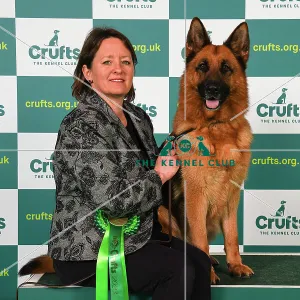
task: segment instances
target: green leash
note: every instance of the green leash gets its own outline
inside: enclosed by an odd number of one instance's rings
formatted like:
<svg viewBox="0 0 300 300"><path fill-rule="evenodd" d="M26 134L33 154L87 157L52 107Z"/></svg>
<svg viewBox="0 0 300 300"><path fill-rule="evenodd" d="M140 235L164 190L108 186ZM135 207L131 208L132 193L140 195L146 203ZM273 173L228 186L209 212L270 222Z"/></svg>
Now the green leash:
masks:
<svg viewBox="0 0 300 300"><path fill-rule="evenodd" d="M95 223L98 229L103 233L105 233L99 250L96 269L96 300L108 300L108 272L110 277L110 282L111 300L129 300L128 287L126 269L124 249L124 234L130 235L137 232L140 224L140 220L139 216L134 216L130 218L108 219L102 211L98 210L95 216Z"/></svg>

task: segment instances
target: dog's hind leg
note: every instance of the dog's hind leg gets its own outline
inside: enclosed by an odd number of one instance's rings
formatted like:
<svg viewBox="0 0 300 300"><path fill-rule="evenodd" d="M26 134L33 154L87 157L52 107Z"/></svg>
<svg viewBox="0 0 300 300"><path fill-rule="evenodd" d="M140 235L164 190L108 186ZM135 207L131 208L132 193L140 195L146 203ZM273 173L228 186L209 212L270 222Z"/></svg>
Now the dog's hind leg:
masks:
<svg viewBox="0 0 300 300"><path fill-rule="evenodd" d="M161 205L158 209L158 220L162 227L162 232L168 234L169 232L169 212L168 210L165 206ZM172 226L172 236L182 239L182 235L175 218L172 216L171 224Z"/></svg>

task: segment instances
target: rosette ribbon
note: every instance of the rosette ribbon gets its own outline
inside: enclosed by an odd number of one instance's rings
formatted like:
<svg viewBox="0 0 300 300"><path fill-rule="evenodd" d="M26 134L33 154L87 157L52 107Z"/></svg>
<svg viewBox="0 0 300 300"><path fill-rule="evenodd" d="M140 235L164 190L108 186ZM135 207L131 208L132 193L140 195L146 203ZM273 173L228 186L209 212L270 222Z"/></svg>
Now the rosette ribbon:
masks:
<svg viewBox="0 0 300 300"><path fill-rule="evenodd" d="M102 242L99 249L96 268L96 300L108 300L108 273L110 281L111 300L129 300L128 287L126 269L124 249L124 235L130 235L137 232L140 224L140 220L139 216L134 216L130 218L120 218L108 219L102 211L98 210L95 215L95 223L97 227L104 235Z"/></svg>

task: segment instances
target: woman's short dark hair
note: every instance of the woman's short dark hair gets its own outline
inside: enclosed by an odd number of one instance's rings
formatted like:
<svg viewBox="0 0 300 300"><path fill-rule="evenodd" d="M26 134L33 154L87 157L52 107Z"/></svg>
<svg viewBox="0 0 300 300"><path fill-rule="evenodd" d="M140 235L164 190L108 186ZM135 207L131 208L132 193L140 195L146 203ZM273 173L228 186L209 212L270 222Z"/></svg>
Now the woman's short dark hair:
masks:
<svg viewBox="0 0 300 300"><path fill-rule="evenodd" d="M85 78L82 69L83 65L87 65L90 70L93 60L101 44L105 39L113 37L119 39L123 42L125 47L129 50L131 54L134 67L137 63L137 58L133 47L130 41L125 35L118 31L112 28L104 27L96 27L91 30L87 36L85 40L79 56L77 65L74 72L74 81L72 85L72 96L76 98L80 102L82 92L88 95L94 91L87 86L81 82L84 81L87 85L91 85ZM126 101L130 102L135 99L135 91L133 85L126 96ZM78 77L81 81L77 79Z"/></svg>

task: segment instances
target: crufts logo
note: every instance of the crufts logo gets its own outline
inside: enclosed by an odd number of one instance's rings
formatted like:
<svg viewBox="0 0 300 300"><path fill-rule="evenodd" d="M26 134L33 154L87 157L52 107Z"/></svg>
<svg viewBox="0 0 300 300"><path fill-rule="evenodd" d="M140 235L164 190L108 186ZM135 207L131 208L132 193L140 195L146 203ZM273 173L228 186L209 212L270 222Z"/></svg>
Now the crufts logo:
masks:
<svg viewBox="0 0 300 300"><path fill-rule="evenodd" d="M0 234L2 234L2 230L5 229L6 225L5 219L1 217L0 218Z"/></svg>
<svg viewBox="0 0 300 300"><path fill-rule="evenodd" d="M157 115L157 107L152 105L151 106L147 106L147 104L137 103L139 104L137 104L133 102L136 106L140 107L151 117L156 117Z"/></svg>
<svg viewBox="0 0 300 300"><path fill-rule="evenodd" d="M279 95L277 95L277 100L275 97L275 102L272 102L273 105L269 105L265 103L261 103L257 106L256 111L258 116L262 118L268 118L261 121L264 123L270 123L270 119L272 123L300 123L300 119L292 119L292 117L300 117L299 110L299 106L296 104L288 103L287 93L288 89L284 87ZM287 117L284 119L271 119L275 117L280 118Z"/></svg>
<svg viewBox="0 0 300 300"><path fill-rule="evenodd" d="M4 116L5 114L5 107L4 106L0 104L0 117Z"/></svg>
<svg viewBox="0 0 300 300"><path fill-rule="evenodd" d="M29 55L32 59L37 60L41 59L45 60L47 55L51 60L59 59L76 60L77 60L80 52L80 49L76 48L72 48L68 46L62 45L59 41L59 35L60 31L56 29L57 30L54 30L53 34L48 42L42 46L38 45L32 45L29 50ZM72 65L77 63L68 61L64 63L66 64L64 65ZM49 65L54 64L53 62L49 61L44 61L44 64ZM40 64L38 63L36 62L36 64Z"/></svg>
<svg viewBox="0 0 300 300"><path fill-rule="evenodd" d="M300 219L296 216L292 216L290 215L286 216L286 206L287 202L284 200L282 200L278 209L272 214L268 217L264 215L257 216L255 223L257 228L265 231L261 231L261 234L266 235L299 235ZM297 229L296 231L292 229Z"/></svg>
<svg viewBox="0 0 300 300"><path fill-rule="evenodd" d="M32 160L30 163L30 167L31 171L35 173L35 178L43 179L46 178L54 178L53 171L53 164L52 162L54 153L52 153L50 157L51 158L45 158L45 160L44 161L40 159L37 158Z"/></svg>
<svg viewBox="0 0 300 300"><path fill-rule="evenodd" d="M49 42L49 44L47 45L44 46L58 46L58 36L59 30L54 30L54 35Z"/></svg>

